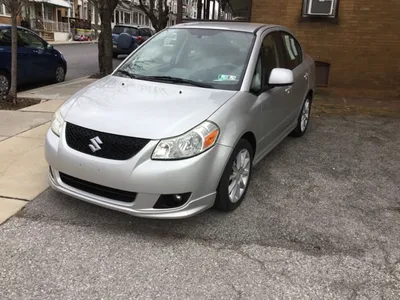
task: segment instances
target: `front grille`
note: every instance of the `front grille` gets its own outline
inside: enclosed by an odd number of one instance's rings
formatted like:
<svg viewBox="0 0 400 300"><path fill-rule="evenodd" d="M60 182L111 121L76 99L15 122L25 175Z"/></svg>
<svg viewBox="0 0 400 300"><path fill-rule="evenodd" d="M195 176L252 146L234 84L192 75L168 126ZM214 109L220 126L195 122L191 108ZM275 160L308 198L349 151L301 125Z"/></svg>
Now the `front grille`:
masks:
<svg viewBox="0 0 400 300"><path fill-rule="evenodd" d="M136 199L137 193L126 191L115 189L89 182L59 172L60 178L65 184L88 193L107 198L113 200L130 203Z"/></svg>
<svg viewBox="0 0 400 300"><path fill-rule="evenodd" d="M85 128L80 126L68 123L66 125L66 140L69 147L80 152L90 155L103 158L115 160L126 160L131 158L144 148L150 140L107 133ZM94 142L90 141L95 138Z"/></svg>

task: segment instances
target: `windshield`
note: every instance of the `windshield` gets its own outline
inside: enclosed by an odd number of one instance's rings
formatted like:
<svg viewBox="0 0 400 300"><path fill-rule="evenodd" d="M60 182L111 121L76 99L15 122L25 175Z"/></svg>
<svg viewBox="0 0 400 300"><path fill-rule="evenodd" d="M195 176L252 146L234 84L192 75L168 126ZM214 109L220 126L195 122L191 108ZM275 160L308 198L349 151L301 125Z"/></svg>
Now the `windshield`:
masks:
<svg viewBox="0 0 400 300"><path fill-rule="evenodd" d="M138 35L138 29L136 28L131 27L115 26L112 31L113 34L116 34L127 33L133 36L136 35Z"/></svg>
<svg viewBox="0 0 400 300"><path fill-rule="evenodd" d="M166 77L180 79L174 83L185 84L184 80L194 83L201 83L205 87L230 90L239 90L245 72L255 36L250 33L211 29L200 29L181 28L177 29L166 29L154 37L131 56L117 69L115 75L125 76L130 74L130 77L155 81L164 81Z"/></svg>

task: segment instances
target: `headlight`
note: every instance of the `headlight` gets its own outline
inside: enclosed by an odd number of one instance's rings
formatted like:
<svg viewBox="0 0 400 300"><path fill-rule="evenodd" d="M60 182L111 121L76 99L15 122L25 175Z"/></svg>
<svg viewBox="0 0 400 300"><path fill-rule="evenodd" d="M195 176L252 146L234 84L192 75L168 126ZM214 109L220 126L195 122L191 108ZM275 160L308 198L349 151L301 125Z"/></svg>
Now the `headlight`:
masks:
<svg viewBox="0 0 400 300"><path fill-rule="evenodd" d="M61 128L64 122L64 119L60 111L60 109L58 109L53 116L51 127L52 132L58 136L60 136L61 130Z"/></svg>
<svg viewBox="0 0 400 300"><path fill-rule="evenodd" d="M207 121L181 136L169 139L161 140L158 144L152 155L152 159L165 160L183 159L195 156L205 151L215 145L220 132L218 126L211 122Z"/></svg>

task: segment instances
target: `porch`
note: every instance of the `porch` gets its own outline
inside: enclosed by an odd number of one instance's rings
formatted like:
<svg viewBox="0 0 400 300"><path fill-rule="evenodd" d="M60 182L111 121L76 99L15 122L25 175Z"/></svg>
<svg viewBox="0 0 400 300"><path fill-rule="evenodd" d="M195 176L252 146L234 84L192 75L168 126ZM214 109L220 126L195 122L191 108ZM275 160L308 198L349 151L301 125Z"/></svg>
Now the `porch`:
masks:
<svg viewBox="0 0 400 300"><path fill-rule="evenodd" d="M31 0L29 4L27 13L29 17L31 29L38 33L43 38L48 41L67 41L70 37L70 27L69 23L63 21L63 17L68 16L71 8L70 3L64 0Z"/></svg>

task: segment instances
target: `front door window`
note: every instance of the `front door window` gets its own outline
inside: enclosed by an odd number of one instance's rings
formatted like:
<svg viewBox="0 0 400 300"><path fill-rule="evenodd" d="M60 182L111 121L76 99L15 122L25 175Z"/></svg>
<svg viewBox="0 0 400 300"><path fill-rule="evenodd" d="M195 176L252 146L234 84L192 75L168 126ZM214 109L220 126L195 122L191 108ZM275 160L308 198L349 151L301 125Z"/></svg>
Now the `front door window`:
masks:
<svg viewBox="0 0 400 300"><path fill-rule="evenodd" d="M18 33L19 37L19 41L22 47L28 48L31 49L44 50L44 45L43 41L30 32L25 30L19 30Z"/></svg>

